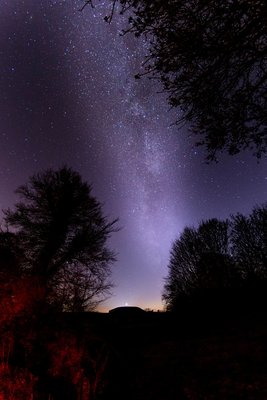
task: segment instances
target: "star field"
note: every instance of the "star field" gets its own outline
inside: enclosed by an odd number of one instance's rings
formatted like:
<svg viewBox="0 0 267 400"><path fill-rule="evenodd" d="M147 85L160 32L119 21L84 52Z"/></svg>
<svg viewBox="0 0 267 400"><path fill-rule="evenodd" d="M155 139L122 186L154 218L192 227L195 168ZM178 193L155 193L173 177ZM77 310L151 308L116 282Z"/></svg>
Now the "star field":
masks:
<svg viewBox="0 0 267 400"><path fill-rule="evenodd" d="M103 203L104 213L112 218L120 217L121 231L112 236L111 245L118 254L118 260L113 269L114 295L103 306L104 310L127 303L156 309L161 308L161 292L172 242L187 225L196 225L200 220L213 217L225 218L236 212L248 213L254 205L267 201L267 162L265 158L258 163L247 151L233 158L222 154L218 164L206 165L203 149L193 147L193 140L185 127L179 131L177 127L171 125L175 118L174 111L170 111L160 85L153 80L145 79L135 80L134 75L139 72L149 45L142 39L120 34L127 21L116 14L109 25L102 20L107 13L108 1L99 1L94 9L87 7L80 13L82 1L16 0L1 2L0 23L0 208L11 207L15 200L14 190L34 173L48 167L54 168L67 164L80 172L83 178L93 185L93 194Z"/></svg>

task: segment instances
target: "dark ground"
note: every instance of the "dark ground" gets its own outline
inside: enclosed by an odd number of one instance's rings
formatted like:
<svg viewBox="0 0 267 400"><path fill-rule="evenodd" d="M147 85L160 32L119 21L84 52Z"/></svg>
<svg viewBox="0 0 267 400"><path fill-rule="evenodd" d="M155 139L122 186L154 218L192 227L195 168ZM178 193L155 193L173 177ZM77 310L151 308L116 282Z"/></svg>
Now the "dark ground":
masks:
<svg viewBox="0 0 267 400"><path fill-rule="evenodd" d="M102 351L107 355L108 361L105 373L102 378L102 385L103 389L99 391L98 398L103 400L111 398L133 400L180 400L184 399L197 400L232 400L244 399L248 400L267 399L267 315L264 310L256 311L250 310L244 313L219 317L212 313L201 315L194 313L182 316L165 313L147 313L137 316L112 316L108 314L91 313L83 315L67 315L75 329L90 332L90 336L98 337L99 343L103 343Z"/></svg>

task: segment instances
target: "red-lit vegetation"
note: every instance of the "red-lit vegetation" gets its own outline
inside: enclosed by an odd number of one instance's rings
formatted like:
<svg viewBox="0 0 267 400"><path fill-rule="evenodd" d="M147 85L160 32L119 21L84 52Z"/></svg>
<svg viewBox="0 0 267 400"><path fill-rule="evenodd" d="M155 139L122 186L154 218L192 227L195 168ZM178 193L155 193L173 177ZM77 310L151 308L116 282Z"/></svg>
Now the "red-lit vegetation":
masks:
<svg viewBox="0 0 267 400"><path fill-rule="evenodd" d="M41 313L36 307L43 299L44 290L33 280L23 278L11 283L9 288L5 287L1 294L0 305L1 312L0 371L0 399L9 400L46 398L44 399L95 399L99 390L103 390L105 385L103 377L109 361L109 354L104 340L88 328L81 332L73 330L72 324L67 324L61 319L61 315L41 308Z"/></svg>
<svg viewBox="0 0 267 400"><path fill-rule="evenodd" d="M12 289L13 302L9 303L7 297L0 307L4 313L5 305L7 305L8 314L1 321L1 343L0 343L0 400L100 400L115 396L118 399L135 398L139 400L172 399L174 394L186 400L199 398L200 395L207 399L246 398L261 399L261 395L267 395L267 389L264 377L265 375L266 348L266 314L264 310L245 310L238 315L221 316L203 312L197 315L189 312L183 316L167 313L144 312L145 313L133 319L125 317L118 320L112 314L85 313L57 313L45 308L39 314L31 295L27 298L27 292L37 286L35 293L37 299L39 292L43 296L37 285L30 285L30 281L20 280ZM16 289L21 291L21 297L16 293ZM20 307L17 299L21 299Z"/></svg>
<svg viewBox="0 0 267 400"><path fill-rule="evenodd" d="M34 386L36 379L27 369L14 368L9 365L2 362L0 366L0 400L9 400L30 399L34 397L31 397L34 392Z"/></svg>

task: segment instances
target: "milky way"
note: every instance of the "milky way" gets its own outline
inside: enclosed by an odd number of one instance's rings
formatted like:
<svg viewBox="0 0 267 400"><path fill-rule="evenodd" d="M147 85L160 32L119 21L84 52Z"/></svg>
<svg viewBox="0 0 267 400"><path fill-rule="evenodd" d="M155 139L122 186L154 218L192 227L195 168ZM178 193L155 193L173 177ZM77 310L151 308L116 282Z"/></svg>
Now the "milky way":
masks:
<svg viewBox="0 0 267 400"><path fill-rule="evenodd" d="M187 225L195 225L204 218L218 217L224 218L238 211L246 213L255 205L266 201L267 189L267 165L266 158L259 163L246 152L234 157L221 156L218 164L206 165L203 151L193 146L193 140L185 128L179 130L170 124L175 121L175 111L170 111L159 83L148 79L135 80L134 75L140 71L149 46L144 39L120 34L127 21L117 14L110 25L102 21L108 10L109 2L98 2L96 8L87 7L80 13L82 1L1 1L0 11L0 145L0 208L11 207L15 200L14 189L26 181L30 175L45 168L69 165L80 172L83 178L92 184L94 194L103 205L104 212L111 218L119 217L121 229L111 240L111 245L118 254L118 260L113 269L114 295L105 304L106 309L127 303L156 309L161 308L161 294L171 243Z"/></svg>

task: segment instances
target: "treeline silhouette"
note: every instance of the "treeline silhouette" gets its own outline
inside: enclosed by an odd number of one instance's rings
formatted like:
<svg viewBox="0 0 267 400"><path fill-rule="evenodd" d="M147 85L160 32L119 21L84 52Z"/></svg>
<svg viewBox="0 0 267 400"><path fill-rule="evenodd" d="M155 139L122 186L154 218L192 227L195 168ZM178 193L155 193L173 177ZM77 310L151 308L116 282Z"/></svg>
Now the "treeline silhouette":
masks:
<svg viewBox="0 0 267 400"><path fill-rule="evenodd" d="M173 244L171 251L169 264L163 292L163 297L167 310L177 311L190 306L203 314L209 311L216 311L220 318L220 313L239 312L245 311L250 307L255 310L260 307L264 307L267 299L267 203L254 208L250 215L246 216L238 213L225 220L212 219L201 222L197 228L191 227L186 227L180 236Z"/></svg>

